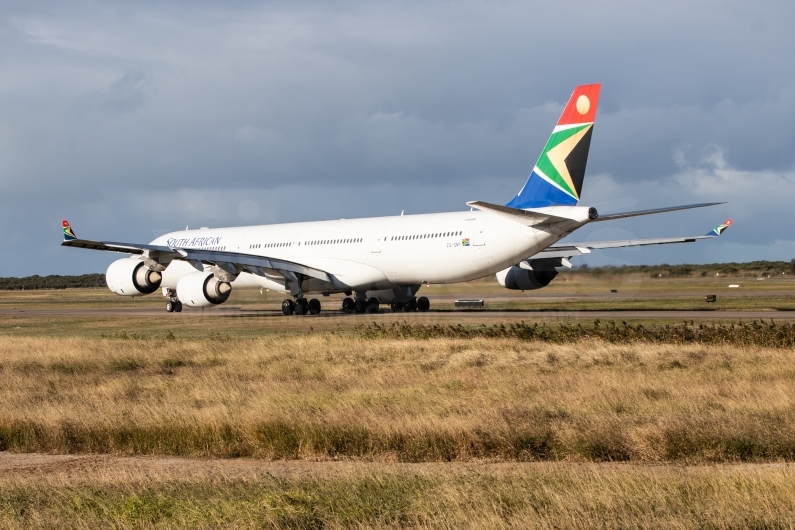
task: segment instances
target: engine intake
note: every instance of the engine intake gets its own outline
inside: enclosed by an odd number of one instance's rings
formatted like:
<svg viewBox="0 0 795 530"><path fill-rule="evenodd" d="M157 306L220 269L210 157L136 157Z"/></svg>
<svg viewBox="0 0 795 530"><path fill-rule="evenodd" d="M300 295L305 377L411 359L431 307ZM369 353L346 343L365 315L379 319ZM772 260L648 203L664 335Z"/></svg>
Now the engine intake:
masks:
<svg viewBox="0 0 795 530"><path fill-rule="evenodd" d="M150 294L156 291L160 286L162 279L162 273L148 269L144 262L136 258L125 258L113 262L108 268L106 272L106 282L110 290L115 293L124 296L133 296Z"/></svg>
<svg viewBox="0 0 795 530"><path fill-rule="evenodd" d="M220 280L211 273L207 272L195 272L182 277L177 283L176 289L178 298L182 303L191 307L206 307L223 303L230 297L232 288L231 284Z"/></svg>
<svg viewBox="0 0 795 530"><path fill-rule="evenodd" d="M517 266L513 266L497 273L497 279L500 285L509 289L522 291L539 289L545 287L557 276L558 272L554 268L549 270L528 270Z"/></svg>

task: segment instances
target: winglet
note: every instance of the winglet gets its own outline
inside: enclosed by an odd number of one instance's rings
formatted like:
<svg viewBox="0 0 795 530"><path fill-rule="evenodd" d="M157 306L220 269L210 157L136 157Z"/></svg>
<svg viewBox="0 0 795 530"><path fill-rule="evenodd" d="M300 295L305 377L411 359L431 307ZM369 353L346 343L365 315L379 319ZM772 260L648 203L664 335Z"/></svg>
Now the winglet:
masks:
<svg viewBox="0 0 795 530"><path fill-rule="evenodd" d="M721 235L727 228L733 224L733 220L729 219L717 227L704 235L711 237L717 237Z"/></svg>
<svg viewBox="0 0 795 530"><path fill-rule="evenodd" d="M67 220L63 220L62 223L63 229L63 233L64 241L71 241L77 239L70 225Z"/></svg>

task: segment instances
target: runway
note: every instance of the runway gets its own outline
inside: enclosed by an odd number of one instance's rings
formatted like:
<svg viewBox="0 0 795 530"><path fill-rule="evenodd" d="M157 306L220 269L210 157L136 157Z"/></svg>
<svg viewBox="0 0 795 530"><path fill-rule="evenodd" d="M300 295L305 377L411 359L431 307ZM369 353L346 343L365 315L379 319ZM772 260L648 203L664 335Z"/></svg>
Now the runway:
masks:
<svg viewBox="0 0 795 530"><path fill-rule="evenodd" d="M204 310L187 308L180 313L167 313L163 308L134 308L130 307L86 308L12 309L0 309L0 317L31 318L49 317L54 318L108 318L143 317L178 320L207 317L214 318L275 318L306 319L321 318L374 319L394 317L417 319L433 318L438 319L536 319L540 320L561 319L677 319L741 320L795 320L795 311L777 311L665 310L580 310L576 311L556 310L533 311L523 310L490 310L486 309L444 310L433 310L423 313L411 313L384 311L376 314L350 315L337 310L324 311L319 315L292 316L286 317L276 310L245 309L238 306L221 306Z"/></svg>

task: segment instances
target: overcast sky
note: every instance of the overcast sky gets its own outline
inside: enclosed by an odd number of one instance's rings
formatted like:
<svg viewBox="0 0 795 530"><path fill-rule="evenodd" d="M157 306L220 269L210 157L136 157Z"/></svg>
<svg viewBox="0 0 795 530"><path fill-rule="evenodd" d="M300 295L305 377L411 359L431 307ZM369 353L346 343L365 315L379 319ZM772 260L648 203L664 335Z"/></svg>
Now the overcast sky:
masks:
<svg viewBox="0 0 795 530"><path fill-rule="evenodd" d="M793 66L795 5L790 2L685 1L493 2L73 2L3 2L0 8L0 220L4 236L0 276L102 272L116 256L59 247L61 218L69 219L79 237L144 243L163 233L185 227L242 225L466 209L466 200L507 203L523 185L574 86L601 81L603 87L581 202L605 212L724 200L726 206L585 226L570 241L703 234L730 216L737 222L719 241L591 254L588 264L716 262L795 259L792 204L795 193L795 73Z"/></svg>

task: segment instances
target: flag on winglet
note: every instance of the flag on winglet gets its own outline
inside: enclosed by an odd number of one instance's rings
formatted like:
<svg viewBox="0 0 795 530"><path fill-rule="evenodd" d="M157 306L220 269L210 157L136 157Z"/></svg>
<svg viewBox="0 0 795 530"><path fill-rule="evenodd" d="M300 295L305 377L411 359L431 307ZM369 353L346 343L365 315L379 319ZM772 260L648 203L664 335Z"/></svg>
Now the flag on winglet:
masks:
<svg viewBox="0 0 795 530"><path fill-rule="evenodd" d="M70 225L67 220L62 220L63 230L63 236L65 241L68 241L77 239Z"/></svg>
<svg viewBox="0 0 795 530"><path fill-rule="evenodd" d="M720 236L727 228L733 224L733 220L729 219L717 227L706 234L706 236L710 236L715 237Z"/></svg>

